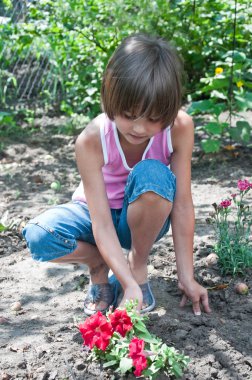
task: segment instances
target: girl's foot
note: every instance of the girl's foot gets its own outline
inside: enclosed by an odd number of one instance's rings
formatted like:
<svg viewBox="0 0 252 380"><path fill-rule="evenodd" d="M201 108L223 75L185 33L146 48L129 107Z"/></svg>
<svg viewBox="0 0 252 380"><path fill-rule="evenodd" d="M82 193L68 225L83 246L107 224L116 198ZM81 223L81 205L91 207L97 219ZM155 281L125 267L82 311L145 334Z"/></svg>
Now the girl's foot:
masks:
<svg viewBox="0 0 252 380"><path fill-rule="evenodd" d="M89 287L86 297L84 301L84 311L86 315L92 315L96 313L97 311L101 311L102 313L106 313L110 306L114 306L116 299L115 295L114 286L108 283L103 283L101 284L91 284Z"/></svg>
<svg viewBox="0 0 252 380"><path fill-rule="evenodd" d="M140 311L141 314L148 312L154 309L155 305L155 299L153 294L151 290L149 282L147 282L138 286L141 288L143 296L143 300L142 307ZM121 302L123 298L123 292L122 287L117 298L116 307L119 307Z"/></svg>

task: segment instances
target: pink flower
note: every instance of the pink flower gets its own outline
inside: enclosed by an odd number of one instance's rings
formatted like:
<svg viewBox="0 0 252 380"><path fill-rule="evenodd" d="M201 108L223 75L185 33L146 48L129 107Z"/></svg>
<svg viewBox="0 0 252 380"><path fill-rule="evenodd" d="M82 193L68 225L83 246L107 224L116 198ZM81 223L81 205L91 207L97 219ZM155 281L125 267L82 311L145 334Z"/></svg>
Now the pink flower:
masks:
<svg viewBox="0 0 252 380"><path fill-rule="evenodd" d="M79 329L82 335L85 344L91 349L95 346L101 350L105 351L108 345L109 345L110 339L113 333L112 326L107 320L105 316L99 311L87 319L86 319L84 323L79 325Z"/></svg>
<svg viewBox="0 0 252 380"><path fill-rule="evenodd" d="M130 351L129 356L133 359L139 355L141 355L143 353L144 345L144 340L140 339L135 337L135 338L132 339L129 345L129 349Z"/></svg>
<svg viewBox="0 0 252 380"><path fill-rule="evenodd" d="M228 208L231 204L231 200L229 199L227 199L223 201L219 204L220 209L221 208Z"/></svg>
<svg viewBox="0 0 252 380"><path fill-rule="evenodd" d="M122 310L116 309L113 313L109 315L109 319L110 319L113 331L115 331L119 333L122 337L125 337L126 333L132 329L133 325L131 319L128 315L126 311L127 310Z"/></svg>
<svg viewBox="0 0 252 380"><path fill-rule="evenodd" d="M134 374L136 377L141 376L142 372L147 366L147 360L145 356L144 355L140 355L135 359L133 360L133 364L135 368Z"/></svg>
<svg viewBox="0 0 252 380"><path fill-rule="evenodd" d="M231 194L231 196L233 199L236 198L237 194Z"/></svg>
<svg viewBox="0 0 252 380"><path fill-rule="evenodd" d="M142 372L147 366L147 360L143 350L144 350L144 340L137 338L133 338L130 343L129 346L129 355L133 360L133 364L135 368L134 372L135 376L141 376Z"/></svg>
<svg viewBox="0 0 252 380"><path fill-rule="evenodd" d="M250 188L251 188L252 184L250 183L249 182L249 181L245 179L246 180L238 180L237 185L240 191L245 191Z"/></svg>

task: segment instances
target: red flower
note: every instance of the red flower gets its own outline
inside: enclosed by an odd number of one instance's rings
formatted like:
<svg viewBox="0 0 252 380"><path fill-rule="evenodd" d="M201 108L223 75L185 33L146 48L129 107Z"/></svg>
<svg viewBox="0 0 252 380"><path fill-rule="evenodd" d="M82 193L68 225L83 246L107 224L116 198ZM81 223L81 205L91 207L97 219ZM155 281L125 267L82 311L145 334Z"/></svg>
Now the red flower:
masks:
<svg viewBox="0 0 252 380"><path fill-rule="evenodd" d="M145 356L144 355L140 355L135 359L133 360L133 364L135 368L135 369L134 373L136 377L139 376L141 376L142 372L147 366L147 360Z"/></svg>
<svg viewBox="0 0 252 380"><path fill-rule="evenodd" d="M248 180L244 179L246 180L238 180L237 185L240 191L245 191L250 188L251 188L251 185Z"/></svg>
<svg viewBox="0 0 252 380"><path fill-rule="evenodd" d="M220 209L221 208L228 208L231 204L231 200L229 199L227 199L223 201L219 204Z"/></svg>
<svg viewBox="0 0 252 380"><path fill-rule="evenodd" d="M131 319L128 315L126 311L127 310L122 310L116 309L113 313L109 315L113 331L119 332L118 333L124 338L127 333L127 332L131 330L133 326Z"/></svg>
<svg viewBox="0 0 252 380"><path fill-rule="evenodd" d="M141 376L142 371L147 367L147 360L145 356L143 351L144 349L144 340L137 338L133 338L130 343L129 346L129 355L133 360L133 364L135 368L134 372L135 376Z"/></svg>
<svg viewBox="0 0 252 380"><path fill-rule="evenodd" d="M86 319L84 323L79 325L79 329L82 335L84 341L84 345L88 345L91 350L95 346L101 350L105 351L108 345L109 345L110 339L113 333L112 326L107 320L105 316L99 311L87 319Z"/></svg>
<svg viewBox="0 0 252 380"><path fill-rule="evenodd" d="M137 357L138 356L143 354L144 344L144 340L140 339L135 337L135 338L132 339L129 345L129 356L133 359Z"/></svg>

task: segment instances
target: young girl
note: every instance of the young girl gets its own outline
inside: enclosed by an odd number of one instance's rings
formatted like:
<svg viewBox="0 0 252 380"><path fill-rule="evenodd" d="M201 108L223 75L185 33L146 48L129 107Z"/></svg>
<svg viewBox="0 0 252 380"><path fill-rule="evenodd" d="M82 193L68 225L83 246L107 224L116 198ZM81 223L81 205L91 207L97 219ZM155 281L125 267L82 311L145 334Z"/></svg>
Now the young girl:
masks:
<svg viewBox="0 0 252 380"><path fill-rule="evenodd" d="M29 222L23 232L34 259L59 263L84 263L88 265L90 273L90 287L84 303L84 312L89 315L99 310L103 312L116 303L115 286L108 281L108 273L110 268L121 285L120 306L128 299L138 300L138 309L144 312L152 310L156 304L147 277L147 263L149 254L154 242L159 240L168 230L171 222L176 257L179 286L183 293L180 306L184 306L188 299L192 301L195 316L201 313L200 303L205 312L210 312L207 291L195 281L193 271L193 254L194 212L191 193L191 159L194 137L193 120L184 112L180 110L181 98L181 77L180 62L174 50L164 40L144 35L134 35L125 39L115 52L109 62L104 75L101 93L103 113L91 121L76 141L76 158L82 181L73 195L72 202L49 210ZM126 260L123 252L123 248L130 250Z"/></svg>

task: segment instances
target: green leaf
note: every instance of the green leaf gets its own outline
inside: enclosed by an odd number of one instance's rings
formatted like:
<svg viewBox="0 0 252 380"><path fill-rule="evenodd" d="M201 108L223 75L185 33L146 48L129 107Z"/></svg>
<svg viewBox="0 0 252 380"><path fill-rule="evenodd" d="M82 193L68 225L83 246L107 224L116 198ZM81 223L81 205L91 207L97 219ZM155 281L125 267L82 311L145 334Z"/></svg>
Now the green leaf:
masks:
<svg viewBox="0 0 252 380"><path fill-rule="evenodd" d="M188 113L192 115L200 113L209 112L213 107L214 106L213 101L209 100L200 100L202 101L197 101L193 102L187 110Z"/></svg>
<svg viewBox="0 0 252 380"><path fill-rule="evenodd" d="M147 328L143 322L139 320L138 319L135 323L134 328L140 331L146 333L144 332L148 332Z"/></svg>
<svg viewBox="0 0 252 380"><path fill-rule="evenodd" d="M208 133L216 135L221 135L222 133L223 127L222 129L222 124L220 123L215 122L211 122L209 123L203 127Z"/></svg>
<svg viewBox="0 0 252 380"><path fill-rule="evenodd" d="M133 364L132 359L128 358L123 358L120 360L120 364L119 366L121 373L125 373L130 370L133 366Z"/></svg>
<svg viewBox="0 0 252 380"><path fill-rule="evenodd" d="M220 149L221 142L216 140L210 139L205 139L207 140L202 140L201 144L203 149L205 153L214 153L219 151Z"/></svg>
<svg viewBox="0 0 252 380"><path fill-rule="evenodd" d="M237 121L236 126L237 127L230 128L229 131L231 138L236 141L241 142L239 141L245 142L249 142L251 137L251 128L250 124L246 121Z"/></svg>
<svg viewBox="0 0 252 380"><path fill-rule="evenodd" d="M4 232L4 231L8 230L8 226L6 226L1 223L0 224L0 232Z"/></svg>
<svg viewBox="0 0 252 380"><path fill-rule="evenodd" d="M158 343L157 337L153 336L147 332L148 333L140 332L141 331L137 332L137 337L144 340L147 343Z"/></svg>
<svg viewBox="0 0 252 380"><path fill-rule="evenodd" d="M246 56L245 53L238 51L234 51L230 50L232 51L228 51L224 57L232 57L233 55L234 62L244 62L246 60Z"/></svg>
<svg viewBox="0 0 252 380"><path fill-rule="evenodd" d="M177 376L177 378L182 376L182 372L183 373L181 368L179 364L177 363L173 363L172 367L171 368L172 371L175 376L176 378Z"/></svg>
<svg viewBox="0 0 252 380"><path fill-rule="evenodd" d="M211 97L220 99L227 100L228 97L222 92L215 90L214 89L211 93Z"/></svg>
<svg viewBox="0 0 252 380"><path fill-rule="evenodd" d="M237 91L235 95L236 102L237 102L240 109L244 111L246 111L248 109L252 109L252 93L248 92L242 95L237 94Z"/></svg>
<svg viewBox="0 0 252 380"><path fill-rule="evenodd" d="M104 368L118 364L118 361L116 360L112 360L108 362L105 362L103 365Z"/></svg>

